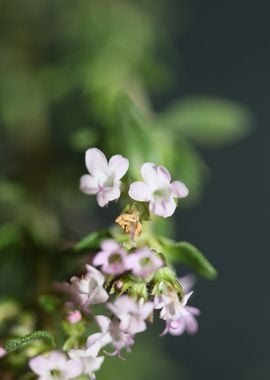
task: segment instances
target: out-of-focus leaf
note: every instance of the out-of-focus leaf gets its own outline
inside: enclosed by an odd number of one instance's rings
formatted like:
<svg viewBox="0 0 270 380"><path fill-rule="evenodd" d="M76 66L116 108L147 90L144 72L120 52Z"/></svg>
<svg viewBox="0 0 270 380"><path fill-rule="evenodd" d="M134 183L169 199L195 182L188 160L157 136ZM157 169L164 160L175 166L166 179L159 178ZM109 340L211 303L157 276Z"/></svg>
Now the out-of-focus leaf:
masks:
<svg viewBox="0 0 270 380"><path fill-rule="evenodd" d="M220 145L229 143L242 137L250 131L252 120L252 115L245 106L227 100L219 99L212 97L205 97L196 97L180 100L167 108L160 116L159 122L165 127L165 125L199 143L207 145Z"/></svg>
<svg viewBox="0 0 270 380"><path fill-rule="evenodd" d="M14 244L17 244L20 238L20 230L17 225L9 223L7 223L0 226L0 250Z"/></svg>
<svg viewBox="0 0 270 380"><path fill-rule="evenodd" d="M92 146L95 146L97 141L97 132L89 127L87 128L82 128L78 130L77 130L70 135L69 140L70 146L75 150L81 151L86 149Z"/></svg>
<svg viewBox="0 0 270 380"><path fill-rule="evenodd" d="M45 331L36 331L23 337L16 338L12 338L7 340L4 345L4 349L8 352L17 351L15 350L19 349L35 340L39 340L40 339L48 341L52 346L55 346L55 342L54 338L49 332Z"/></svg>
<svg viewBox="0 0 270 380"><path fill-rule="evenodd" d="M167 256L173 261L186 264L192 268L202 276L208 279L214 279L217 275L217 271L201 252L197 248L191 244L187 242L175 242L165 238L161 238L160 241L164 249L163 253Z"/></svg>
<svg viewBox="0 0 270 380"><path fill-rule="evenodd" d="M17 301L14 300L10 298L8 299L1 299L0 302L0 326L7 320L11 319L17 316L20 310L20 307Z"/></svg>
<svg viewBox="0 0 270 380"><path fill-rule="evenodd" d="M77 243L75 245L72 250L76 252L81 252L89 250L95 250L99 248L103 240L111 237L110 231L106 230L102 230L104 231L95 232L91 233L83 238Z"/></svg>
<svg viewBox="0 0 270 380"><path fill-rule="evenodd" d="M116 123L119 128L119 133L113 135L112 138L111 143L114 148L118 146L118 151L129 157L130 163L130 172L134 177L138 177L141 164L151 158L152 151L151 134L151 125L145 120L140 112L128 97L124 96L120 96L117 100L116 105Z"/></svg>
<svg viewBox="0 0 270 380"><path fill-rule="evenodd" d="M173 160L172 164L170 168L174 178L183 181L188 187L190 191L189 196L184 200L185 204L190 203L196 201L200 198L201 192L208 175L208 169L206 165L198 153L190 143L184 139L177 136L174 141L175 145Z"/></svg>
<svg viewBox="0 0 270 380"><path fill-rule="evenodd" d="M5 207L16 206L24 202L26 197L26 193L22 185L18 183L10 181L5 179L1 179L0 184L0 203L1 207Z"/></svg>
<svg viewBox="0 0 270 380"><path fill-rule="evenodd" d="M51 313L60 305L60 301L58 297L51 295L42 295L38 298L38 302L40 306L41 306L43 310L49 313Z"/></svg>

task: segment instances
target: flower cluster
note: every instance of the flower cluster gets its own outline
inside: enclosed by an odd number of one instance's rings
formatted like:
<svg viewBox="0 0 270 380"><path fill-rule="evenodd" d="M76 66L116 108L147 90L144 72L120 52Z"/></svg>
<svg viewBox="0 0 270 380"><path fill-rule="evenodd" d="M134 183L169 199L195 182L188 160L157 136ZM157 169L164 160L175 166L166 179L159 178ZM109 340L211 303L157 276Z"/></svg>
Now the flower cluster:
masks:
<svg viewBox="0 0 270 380"><path fill-rule="evenodd" d="M132 213L124 213L118 218L124 227L124 231L128 233L125 240L114 237L103 240L100 245L100 250L91 257L91 262L87 263L83 275L78 277L74 276L61 286L69 296L69 301L66 305L66 323L74 329L78 326L86 326L90 323L96 327L96 332L87 336L87 328L82 330L84 335L64 345L64 351L51 351L32 358L29 363L30 368L39 378L45 380L54 379L69 380L85 374L91 380L95 379L95 372L100 369L106 355L121 356L123 350L130 351L137 334L147 330L147 323L153 323L156 312L164 322L164 331L160 334L182 335L185 331L192 334L197 331L198 325L195 317L199 315L199 309L186 305L192 293L190 278L178 279L173 269L163 253L147 239L138 236L142 228L139 210ZM149 202L149 213L167 218L174 213L176 207L175 198L182 198L188 196L188 190L182 182L172 181L169 172L162 166L158 166L151 163L142 164L141 172L144 182L137 181L129 184L128 196L137 202ZM119 198L121 194L121 180L127 171L129 164L127 159L117 154L108 161L100 150L93 148L86 152L86 166L90 174L81 177L80 189L87 194L96 194L98 204L103 207L111 201ZM96 315L95 305L103 306Z"/></svg>
<svg viewBox="0 0 270 380"><path fill-rule="evenodd" d="M131 199L140 202L149 202L149 210L151 214L160 216L165 218L171 216L174 212L176 208L175 198L185 198L188 194L188 190L184 183L177 181L171 182L171 176L167 169L163 166L158 166L153 163L147 162L142 165L141 172L144 182L138 181L130 184L128 193ZM129 164L128 159L118 155L114 155L108 162L103 152L96 148L92 148L87 150L85 157L85 164L90 174L81 177L80 188L84 193L92 195L97 195L97 203L102 207L106 205L111 201L119 199L121 192L121 180L128 170Z"/></svg>

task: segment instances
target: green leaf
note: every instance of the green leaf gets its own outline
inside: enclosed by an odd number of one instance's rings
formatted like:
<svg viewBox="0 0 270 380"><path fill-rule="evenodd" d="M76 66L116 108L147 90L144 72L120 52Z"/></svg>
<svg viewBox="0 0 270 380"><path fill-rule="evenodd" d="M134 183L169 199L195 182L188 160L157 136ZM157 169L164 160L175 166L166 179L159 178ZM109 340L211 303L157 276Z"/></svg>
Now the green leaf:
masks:
<svg viewBox="0 0 270 380"><path fill-rule="evenodd" d="M160 242L163 246L164 250L164 254L170 258L173 261L186 264L196 271L202 276L208 279L214 279L217 275L217 271L212 265L205 257L196 247L191 244L187 242L174 242L165 238L161 238Z"/></svg>
<svg viewBox="0 0 270 380"><path fill-rule="evenodd" d="M76 252L81 252L89 250L94 250L99 248L103 240L111 237L110 231L106 230L102 230L104 231L95 232L91 233L83 238L77 243L75 245L72 250Z"/></svg>
<svg viewBox="0 0 270 380"><path fill-rule="evenodd" d="M38 302L39 304L45 312L51 313L55 311L58 306L59 308L60 303L60 299L58 297L51 295L41 295L40 297L39 295Z"/></svg>
<svg viewBox="0 0 270 380"><path fill-rule="evenodd" d="M45 331L36 331L32 333L24 336L23 337L13 338L7 340L4 345L4 349L8 352L16 351L16 350L21 348L27 344L31 343L32 341L41 339L46 341L53 346L55 346L55 342L54 338L49 332Z"/></svg>
<svg viewBox="0 0 270 380"><path fill-rule="evenodd" d="M210 97L199 97L199 96L179 101L170 106L167 110L160 115L159 121L163 124L199 143L206 145L219 145L226 144L243 137L249 132L252 122L252 116L249 110L244 106L227 100Z"/></svg>
<svg viewBox="0 0 270 380"><path fill-rule="evenodd" d="M0 225L0 250L4 248L8 247L12 245L17 245L19 242L21 235L20 230L16 224L9 223L5 223L5 224Z"/></svg>

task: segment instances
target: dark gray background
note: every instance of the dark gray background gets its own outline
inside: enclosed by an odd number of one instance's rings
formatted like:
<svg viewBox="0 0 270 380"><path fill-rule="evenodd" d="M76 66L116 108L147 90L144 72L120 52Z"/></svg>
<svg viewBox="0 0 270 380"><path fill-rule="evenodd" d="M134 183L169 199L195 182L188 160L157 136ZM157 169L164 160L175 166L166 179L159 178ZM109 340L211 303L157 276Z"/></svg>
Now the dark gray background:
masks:
<svg viewBox="0 0 270 380"><path fill-rule="evenodd" d="M209 283L203 281L199 283L194 301L202 310L200 321L201 329L195 340L185 335L182 339L169 339L166 347L176 359L186 363L191 373L192 380L270 380L270 338L269 273L270 258L269 245L269 164L268 146L270 134L269 128L270 72L270 50L269 46L270 28L270 2L195 0L191 2L191 26L184 38L175 37L175 42L181 52L184 68L185 79L180 75L181 94L203 94L224 96L248 105L255 115L255 128L250 137L224 149L200 151L211 169L212 175L205 190L203 201L191 211L183 211L178 214L181 228L178 237L195 243L201 248L218 268L220 275L217 281Z"/></svg>

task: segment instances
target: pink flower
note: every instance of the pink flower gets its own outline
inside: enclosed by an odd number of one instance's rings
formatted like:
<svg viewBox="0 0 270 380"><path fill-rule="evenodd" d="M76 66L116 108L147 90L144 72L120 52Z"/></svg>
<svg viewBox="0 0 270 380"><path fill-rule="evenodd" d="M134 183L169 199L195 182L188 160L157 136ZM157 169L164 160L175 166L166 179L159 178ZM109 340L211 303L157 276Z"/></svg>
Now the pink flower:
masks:
<svg viewBox="0 0 270 380"><path fill-rule="evenodd" d="M67 320L72 324L74 324L78 323L81 319L82 318L81 314L79 310L73 310L68 312Z"/></svg>
<svg viewBox="0 0 270 380"><path fill-rule="evenodd" d="M197 333L198 327L198 323L194 316L198 316L200 313L199 309L186 305L189 299L193 292L191 292L183 297L183 299L180 303L178 296L175 292L172 292L168 295L163 295L156 298L155 305L155 309L162 309L160 314L160 318L166 320L166 327L162 335L169 333L173 335L182 335L185 331L191 334Z"/></svg>
<svg viewBox="0 0 270 380"><path fill-rule="evenodd" d="M193 288L196 283L196 279L194 275L190 274L188 274L180 278L178 278L178 280L185 294L190 292Z"/></svg>
<svg viewBox="0 0 270 380"><path fill-rule="evenodd" d="M120 321L119 327L122 331L133 335L140 332L146 330L146 325L145 321L153 311L154 306L152 302L147 302L142 305L136 302L128 296L122 296L118 298L113 304L111 303L108 304L108 307Z"/></svg>
<svg viewBox="0 0 270 380"><path fill-rule="evenodd" d="M121 193L120 188L121 183L120 179L124 176L128 169L129 161L121 155L114 155L108 162L103 152L96 148L91 148L86 151L85 158L85 163L90 175L85 175L80 178L80 188L82 192L91 195L97 194L97 201L99 206L103 207L108 204L108 202L118 199Z"/></svg>
<svg viewBox="0 0 270 380"><path fill-rule="evenodd" d="M145 182L138 181L131 184L129 191L129 196L136 201L149 202L149 209L152 214L164 217L165 218L171 216L174 212L176 208L176 204L174 198L185 198L188 194L188 189L181 181L175 181L171 182L171 176L165 167L156 165L152 163L148 162L142 165L141 172L143 178Z"/></svg>
<svg viewBox="0 0 270 380"><path fill-rule="evenodd" d="M119 321L115 319L112 320L105 316L99 315L101 316L96 316L96 320L99 325L101 329L102 334L100 340L104 346L109 343L113 345L116 350L108 355L120 355L123 348L129 349L134 343L134 340L131 334L126 332L122 331L120 327Z"/></svg>
<svg viewBox="0 0 270 380"><path fill-rule="evenodd" d="M32 371L37 375L39 380L53 380L57 379L62 380L68 380L73 379L81 374L83 369L82 363L78 360L72 359L68 359L64 353L57 351L52 351L47 354L37 356L29 360L29 365Z"/></svg>
<svg viewBox="0 0 270 380"><path fill-rule="evenodd" d="M150 249L146 247L145 248L139 249L133 253L128 255L125 260L126 264L126 268L132 271L134 275L138 276L145 277L154 273L163 265L163 261Z"/></svg>
<svg viewBox="0 0 270 380"><path fill-rule="evenodd" d="M5 347L0 346L0 358L4 357L7 353L5 349L3 348Z"/></svg>
<svg viewBox="0 0 270 380"><path fill-rule="evenodd" d="M116 275L123 273L125 270L125 264L126 252L118 243L111 239L103 241L101 245L102 251L98 252L96 256L94 257L93 261L93 265L97 266L101 266L101 269L104 273Z"/></svg>
<svg viewBox="0 0 270 380"><path fill-rule="evenodd" d="M100 342L96 341L95 343L87 346L86 349L73 349L68 352L68 354L71 358L80 362L82 366L82 373L88 375L91 380L95 380L95 372L99 370L104 360L104 356L97 356L101 348Z"/></svg>
<svg viewBox="0 0 270 380"><path fill-rule="evenodd" d="M87 271L86 275L82 278L74 277L71 278L71 283L69 289L74 299L80 306L85 307L89 306L90 304L94 304L105 303L109 297L103 286L105 281L104 277L100 271L90 265L86 265Z"/></svg>

